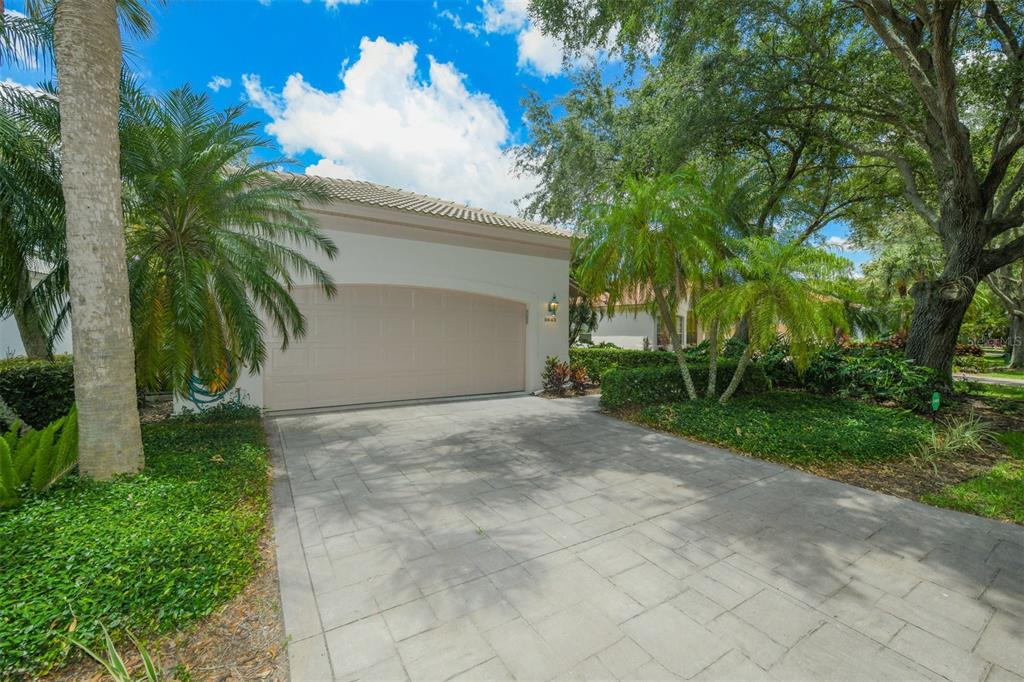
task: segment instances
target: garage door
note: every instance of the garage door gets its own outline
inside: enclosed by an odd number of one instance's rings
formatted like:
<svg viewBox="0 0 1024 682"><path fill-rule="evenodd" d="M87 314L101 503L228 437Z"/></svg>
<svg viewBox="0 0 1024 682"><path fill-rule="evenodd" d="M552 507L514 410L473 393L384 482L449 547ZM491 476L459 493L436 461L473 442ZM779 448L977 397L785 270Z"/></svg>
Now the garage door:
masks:
<svg viewBox="0 0 1024 682"><path fill-rule="evenodd" d="M303 287L293 293L307 320L307 335L281 352L280 339L271 337L270 357L264 371L264 404L269 411L518 391L525 387L525 305L516 302L453 291L410 287L361 285L339 287L336 297L330 300L319 289Z"/></svg>

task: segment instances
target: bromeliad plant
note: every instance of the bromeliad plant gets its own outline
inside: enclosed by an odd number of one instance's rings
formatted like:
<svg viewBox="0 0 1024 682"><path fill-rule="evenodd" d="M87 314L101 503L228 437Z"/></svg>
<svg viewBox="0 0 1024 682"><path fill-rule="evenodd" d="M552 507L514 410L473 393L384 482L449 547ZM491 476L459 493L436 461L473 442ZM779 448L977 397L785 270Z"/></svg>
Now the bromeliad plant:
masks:
<svg viewBox="0 0 1024 682"><path fill-rule="evenodd" d="M723 405L733 396L755 353L764 351L777 340L780 328L784 328L794 366L801 373L807 366L814 348L835 338L837 331L845 329L847 323L841 300L835 294L842 285L841 275L850 268L848 261L831 253L796 242L784 243L769 237L748 237L738 243L737 255L726 263L735 276L732 282L705 295L698 304L698 315L718 315L725 319L746 319L750 339L740 358L732 379L718 401Z"/></svg>
<svg viewBox="0 0 1024 682"><path fill-rule="evenodd" d="M47 490L71 471L77 465L78 447L78 430L77 411L73 406L68 415L57 420L40 430L23 429L21 422L14 423L0 439L0 509L15 506L21 502L26 491L37 493Z"/></svg>

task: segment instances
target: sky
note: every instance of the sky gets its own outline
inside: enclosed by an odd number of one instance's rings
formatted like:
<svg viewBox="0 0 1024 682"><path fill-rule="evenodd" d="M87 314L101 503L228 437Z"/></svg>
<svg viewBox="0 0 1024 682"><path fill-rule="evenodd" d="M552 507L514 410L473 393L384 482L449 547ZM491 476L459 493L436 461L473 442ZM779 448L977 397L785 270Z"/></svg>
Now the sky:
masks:
<svg viewBox="0 0 1024 682"><path fill-rule="evenodd" d="M130 65L149 87L159 92L184 85L207 92L217 107L249 104L248 115L259 121L273 148L268 154L289 158L288 170L381 183L507 213L517 213L515 202L536 187L536 178L513 174L508 148L527 140L521 100L531 91L549 100L570 88L559 41L543 34L527 15L527 0L171 0L156 12L157 33L145 41L128 44ZM867 255L844 248L846 227L837 223L827 227L822 239L859 265ZM43 72L0 66L0 79L31 85L47 77ZM23 0L7 0L7 10L23 10Z"/></svg>

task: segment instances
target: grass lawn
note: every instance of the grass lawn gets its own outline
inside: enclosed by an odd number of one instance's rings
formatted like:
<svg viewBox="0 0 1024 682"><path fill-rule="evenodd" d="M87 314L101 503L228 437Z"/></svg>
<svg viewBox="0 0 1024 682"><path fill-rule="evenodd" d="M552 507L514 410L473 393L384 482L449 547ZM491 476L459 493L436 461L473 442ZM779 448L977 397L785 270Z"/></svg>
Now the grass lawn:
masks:
<svg viewBox="0 0 1024 682"><path fill-rule="evenodd" d="M933 505L962 511L982 516L1024 524L1024 461L1008 461L995 466L987 473L954 486L947 487L940 491L922 496L922 501Z"/></svg>
<svg viewBox="0 0 1024 682"><path fill-rule="evenodd" d="M931 431L928 421L908 411L872 405L847 399L819 396L796 392L775 392L735 398L723 407L714 402L677 403L643 408L636 415L637 421L651 427L736 449L759 457L793 464L810 465L840 462L874 461L904 456L917 448Z"/></svg>
<svg viewBox="0 0 1024 682"><path fill-rule="evenodd" d="M988 398L998 398L1024 401L1024 386L1016 386L1000 384L996 384L973 381L955 381L954 384L957 390L972 395Z"/></svg>
<svg viewBox="0 0 1024 682"><path fill-rule="evenodd" d="M259 418L251 413L224 414L199 418L173 419L142 427L147 465L142 475L104 483L72 479L51 493L0 515L0 679L34 676L63 663L71 652L64 634L73 631L76 637L97 645L102 623L122 641L125 629L143 637L173 630L204 617L240 591L257 569L259 543L268 510L268 454Z"/></svg>

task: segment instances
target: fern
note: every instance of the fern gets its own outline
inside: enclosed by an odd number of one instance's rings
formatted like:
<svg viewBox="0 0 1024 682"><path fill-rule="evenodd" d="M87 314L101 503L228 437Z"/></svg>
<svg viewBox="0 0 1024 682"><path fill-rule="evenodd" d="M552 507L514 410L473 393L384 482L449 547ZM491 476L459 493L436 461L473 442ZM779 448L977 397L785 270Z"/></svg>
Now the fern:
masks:
<svg viewBox="0 0 1024 682"><path fill-rule="evenodd" d="M63 418L52 423L42 430L33 456L32 470L30 480L30 484L33 491L38 492L42 491L49 482L49 476L53 470L55 449L54 443L57 430L63 423Z"/></svg>
<svg viewBox="0 0 1024 682"><path fill-rule="evenodd" d="M0 508L16 505L19 500L18 489L20 482L15 471L10 449L6 439L0 438Z"/></svg>
<svg viewBox="0 0 1024 682"><path fill-rule="evenodd" d="M78 450L78 422L77 407L73 405L65 420L54 449L53 465L49 474L48 480L41 490L46 490L66 475L77 466Z"/></svg>
<svg viewBox="0 0 1024 682"><path fill-rule="evenodd" d="M35 451L38 444L41 432L32 430L24 434L18 439L16 448L13 453L13 461L19 480L23 481L29 478L33 469Z"/></svg>
<svg viewBox="0 0 1024 682"><path fill-rule="evenodd" d="M14 506L20 502L20 489L27 483L33 492L43 492L70 472L77 465L78 443L78 428L77 411L73 406L68 415L53 422L42 430L20 433L20 425L16 424L0 438L0 508Z"/></svg>

